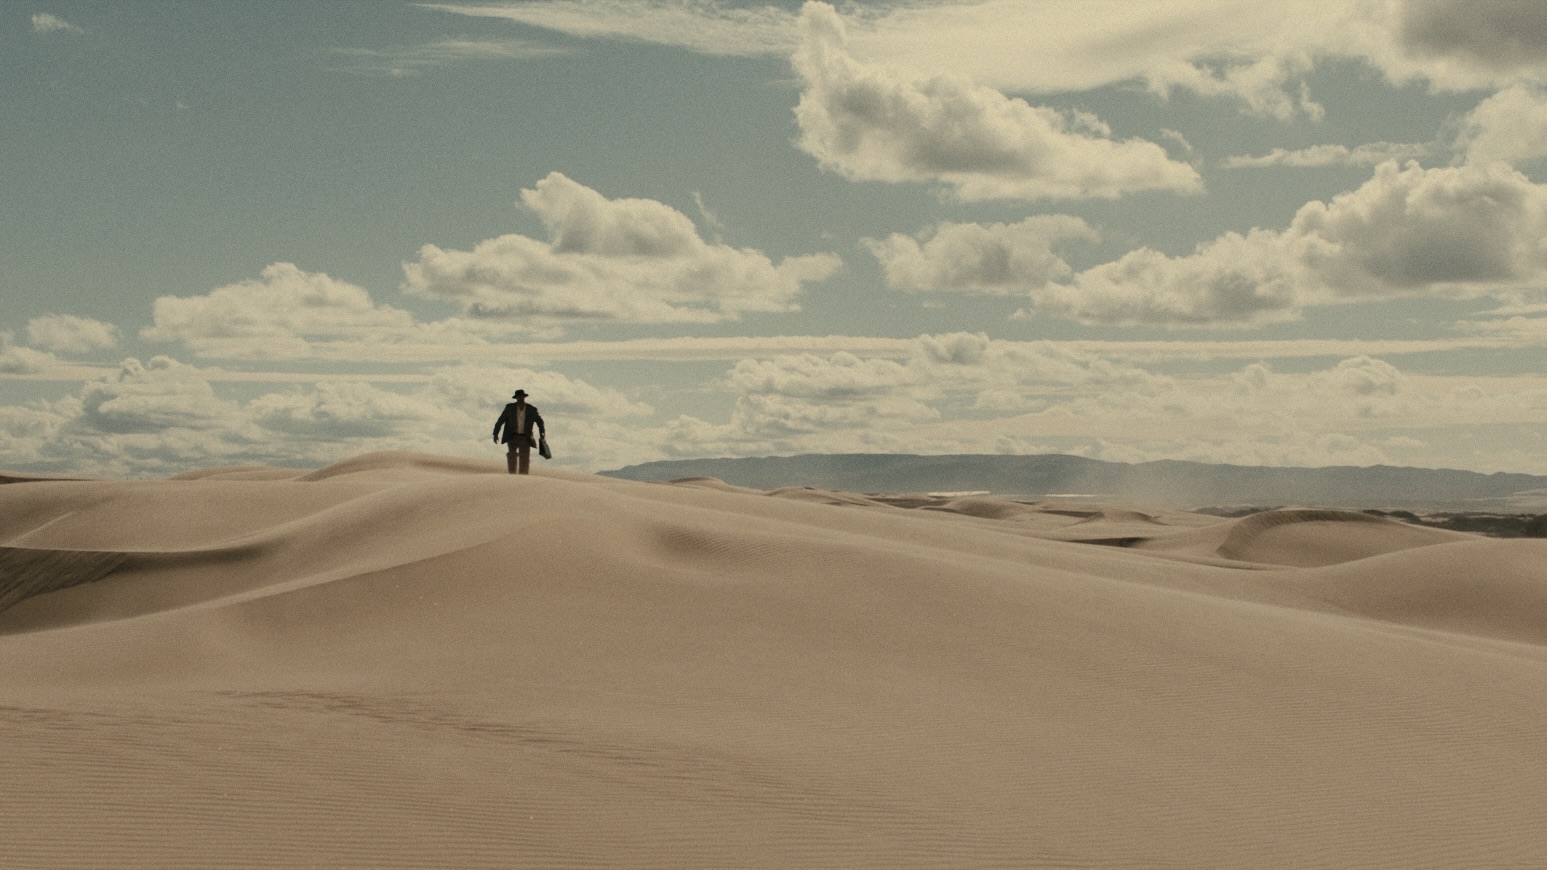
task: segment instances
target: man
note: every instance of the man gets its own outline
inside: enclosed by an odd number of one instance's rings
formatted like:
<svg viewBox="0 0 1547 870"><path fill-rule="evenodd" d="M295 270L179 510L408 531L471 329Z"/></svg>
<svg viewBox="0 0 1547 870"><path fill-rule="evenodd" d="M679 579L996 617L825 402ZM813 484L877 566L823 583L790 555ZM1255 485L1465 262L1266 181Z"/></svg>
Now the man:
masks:
<svg viewBox="0 0 1547 870"><path fill-rule="evenodd" d="M534 425L545 438L545 424L536 407L526 403L527 392L518 388L513 395L514 402L507 404L494 426L493 437L495 444L501 443L501 429L505 430L503 442L507 444L507 465L509 474L528 474L531 449L537 441L531 436Z"/></svg>

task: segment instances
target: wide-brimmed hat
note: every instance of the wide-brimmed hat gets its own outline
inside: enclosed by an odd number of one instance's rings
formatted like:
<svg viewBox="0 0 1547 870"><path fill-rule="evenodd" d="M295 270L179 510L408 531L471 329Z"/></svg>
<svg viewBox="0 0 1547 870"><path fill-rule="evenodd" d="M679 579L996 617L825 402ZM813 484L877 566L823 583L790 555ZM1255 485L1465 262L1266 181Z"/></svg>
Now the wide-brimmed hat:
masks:
<svg viewBox="0 0 1547 870"><path fill-rule="evenodd" d="M517 398L517 399L526 397L528 394L523 389L518 389L513 393L512 398Z"/></svg>

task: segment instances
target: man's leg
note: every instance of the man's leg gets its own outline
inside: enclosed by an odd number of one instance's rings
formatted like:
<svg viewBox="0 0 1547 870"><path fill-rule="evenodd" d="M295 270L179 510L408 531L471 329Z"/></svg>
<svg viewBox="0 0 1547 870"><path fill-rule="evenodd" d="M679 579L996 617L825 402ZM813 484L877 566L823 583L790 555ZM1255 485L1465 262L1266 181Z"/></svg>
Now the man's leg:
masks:
<svg viewBox="0 0 1547 870"><path fill-rule="evenodd" d="M513 443L508 446L507 459L508 474L516 474L518 459L516 449L516 445Z"/></svg>
<svg viewBox="0 0 1547 870"><path fill-rule="evenodd" d="M519 449L519 454L518 473L524 475L529 473L530 456L531 448L529 443L523 443Z"/></svg>

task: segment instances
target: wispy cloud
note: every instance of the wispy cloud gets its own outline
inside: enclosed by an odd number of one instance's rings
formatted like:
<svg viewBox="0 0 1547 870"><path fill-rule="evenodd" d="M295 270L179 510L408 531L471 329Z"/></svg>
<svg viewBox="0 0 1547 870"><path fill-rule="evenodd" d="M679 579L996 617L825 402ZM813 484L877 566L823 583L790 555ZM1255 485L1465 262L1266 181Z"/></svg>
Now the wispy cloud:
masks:
<svg viewBox="0 0 1547 870"><path fill-rule="evenodd" d="M768 5L760 8L728 8L715 3L662 2L658 0L558 0L554 2L510 4L421 4L423 8L467 16L501 19L583 38L608 38L677 46L703 54L722 56L761 56L789 54L797 44L796 15Z"/></svg>
<svg viewBox="0 0 1547 870"><path fill-rule="evenodd" d="M49 13L40 12L32 14L31 19L33 33L83 33L81 28L59 17Z"/></svg>
<svg viewBox="0 0 1547 870"><path fill-rule="evenodd" d="M1379 142L1360 145L1352 148L1339 144L1323 144L1300 149L1275 148L1265 155L1255 156L1230 156L1221 163L1224 168L1249 168L1288 167L1301 168L1339 166L1355 166L1372 167L1390 160L1418 159L1429 155L1434 149L1433 144Z"/></svg>
<svg viewBox="0 0 1547 870"><path fill-rule="evenodd" d="M408 77L420 75L427 70L465 62L536 59L568 53L565 48L523 40L448 39L424 44L377 49L351 48L336 48L333 53L343 61L342 68L355 73L396 77Z"/></svg>
<svg viewBox="0 0 1547 870"><path fill-rule="evenodd" d="M1547 6L1514 0L1434 0L1382 3L1328 3L1321 0L1284 0L1271 4L1202 0L1123 4L1122 14L1093 14L1088 6L1055 0L959 0L949 3L844 4L854 57L925 75L959 75L1010 93L1076 92L1124 82L1143 82L1160 95L1180 90L1238 102L1247 113L1280 118L1319 117L1322 110L1307 87L1307 75L1325 59L1350 59L1369 64L1394 83L1425 82L1437 90L1465 91L1539 80L1547 71ZM468 16L503 19L576 37L641 41L723 56L790 56L800 44L797 14L769 5L747 8L709 0L549 0L545 2L424 4L425 8Z"/></svg>

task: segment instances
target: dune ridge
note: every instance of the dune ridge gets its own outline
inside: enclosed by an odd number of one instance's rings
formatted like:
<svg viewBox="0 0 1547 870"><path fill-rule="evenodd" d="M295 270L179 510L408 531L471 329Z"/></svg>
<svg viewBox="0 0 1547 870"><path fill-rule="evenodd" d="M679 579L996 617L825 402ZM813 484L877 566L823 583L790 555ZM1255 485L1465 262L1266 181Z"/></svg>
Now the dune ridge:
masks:
<svg viewBox="0 0 1547 870"><path fill-rule="evenodd" d="M1137 505L730 487L706 478L658 485L541 469L527 478L504 475L502 464L394 452L357 457L320 470L216 469L164 481L34 481L0 488L0 705L8 866L1155 866L1533 866L1547 856L1547 545L1409 527L1356 513L1293 510L1233 520Z"/></svg>

